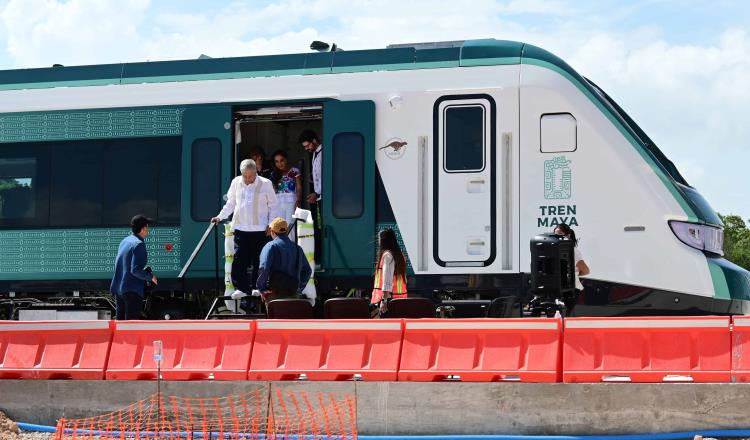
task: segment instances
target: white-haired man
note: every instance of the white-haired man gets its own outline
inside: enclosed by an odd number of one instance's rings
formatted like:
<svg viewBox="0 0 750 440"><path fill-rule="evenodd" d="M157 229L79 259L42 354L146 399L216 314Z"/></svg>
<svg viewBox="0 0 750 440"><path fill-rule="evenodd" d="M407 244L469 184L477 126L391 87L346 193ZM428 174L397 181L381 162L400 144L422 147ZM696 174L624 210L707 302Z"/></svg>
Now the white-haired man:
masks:
<svg viewBox="0 0 750 440"><path fill-rule="evenodd" d="M277 215L277 199L273 185L270 180L258 175L256 164L252 159L244 159L240 165L241 175L233 179L228 190L226 203L219 214L211 220L216 223L228 218L231 213L234 232L235 252L232 268L232 281L240 296L251 292L256 284L260 253L263 247L269 240L270 234L269 226L271 222ZM251 278L247 274L249 265L253 268Z"/></svg>

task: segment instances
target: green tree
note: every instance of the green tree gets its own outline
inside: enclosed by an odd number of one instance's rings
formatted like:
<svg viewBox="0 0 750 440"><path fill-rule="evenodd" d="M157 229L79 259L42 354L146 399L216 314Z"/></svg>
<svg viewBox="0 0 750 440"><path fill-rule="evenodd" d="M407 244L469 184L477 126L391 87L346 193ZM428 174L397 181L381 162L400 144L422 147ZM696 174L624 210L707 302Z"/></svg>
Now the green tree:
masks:
<svg viewBox="0 0 750 440"><path fill-rule="evenodd" d="M23 186L15 179L4 179L0 178L0 191L14 188Z"/></svg>
<svg viewBox="0 0 750 440"><path fill-rule="evenodd" d="M724 224L724 248L725 258L746 269L750 270L750 230L744 220L739 215L719 215Z"/></svg>

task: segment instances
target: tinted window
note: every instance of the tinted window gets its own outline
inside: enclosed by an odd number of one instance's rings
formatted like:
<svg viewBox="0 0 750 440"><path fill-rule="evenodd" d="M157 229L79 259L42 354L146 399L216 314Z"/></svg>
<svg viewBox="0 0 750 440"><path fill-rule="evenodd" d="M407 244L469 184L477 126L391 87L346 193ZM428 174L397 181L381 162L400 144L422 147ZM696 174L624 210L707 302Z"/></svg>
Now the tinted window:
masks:
<svg viewBox="0 0 750 440"><path fill-rule="evenodd" d="M106 154L107 159L104 163L105 176L104 181L105 194L103 200L103 224L108 225L122 224L137 214L142 214L152 218L158 218L157 211L158 174L159 164L158 158L150 151L156 152L151 142L147 141L136 144L130 145L120 143L111 145Z"/></svg>
<svg viewBox="0 0 750 440"><path fill-rule="evenodd" d="M165 140L160 142L156 150L156 157L159 161L157 213L157 217L160 223L169 223L178 224L180 220L181 198L181 138L173 138L168 142Z"/></svg>
<svg viewBox="0 0 750 440"><path fill-rule="evenodd" d="M364 137L359 133L338 133L333 140L332 186L333 190L332 199L333 215L338 218L355 218L362 215L364 207Z"/></svg>
<svg viewBox="0 0 750 440"><path fill-rule="evenodd" d="M0 225L10 227L47 226L74 227L94 227L127 226L133 215L140 213L153 217L160 224L179 224L180 187L181 137L156 138L71 141L36 143L0 144Z"/></svg>
<svg viewBox="0 0 750 440"><path fill-rule="evenodd" d="M0 219L7 220L32 219L36 217L37 210L35 192L37 185L37 159L33 157L24 157L22 158L0 158Z"/></svg>
<svg viewBox="0 0 750 440"><path fill-rule="evenodd" d="M25 143L23 144L0 144L0 226L11 227L17 227L47 225L49 219L49 198L48 194L49 170L49 161L48 148L42 143Z"/></svg>
<svg viewBox="0 0 750 440"><path fill-rule="evenodd" d="M447 172L454 172L481 171L484 167L484 148L485 122L484 107L477 105L470 105L466 106L449 106L444 109L444 167Z"/></svg>
<svg viewBox="0 0 750 440"><path fill-rule="evenodd" d="M206 221L217 215L221 207L221 194L220 165L221 144L218 139L198 139L192 144L191 201L191 217L197 221Z"/></svg>
<svg viewBox="0 0 750 440"><path fill-rule="evenodd" d="M98 143L87 142L75 144L56 144L51 146L50 189L50 226L70 226L101 225L102 221L103 173L102 167L103 151L106 145Z"/></svg>

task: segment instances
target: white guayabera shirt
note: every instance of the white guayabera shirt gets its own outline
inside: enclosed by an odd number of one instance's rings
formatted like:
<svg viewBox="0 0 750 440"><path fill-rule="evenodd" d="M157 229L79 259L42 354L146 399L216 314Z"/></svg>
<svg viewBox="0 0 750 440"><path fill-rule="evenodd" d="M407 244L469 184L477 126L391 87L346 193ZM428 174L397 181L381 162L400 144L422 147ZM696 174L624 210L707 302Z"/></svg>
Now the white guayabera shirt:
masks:
<svg viewBox="0 0 750 440"><path fill-rule="evenodd" d="M227 193L227 201L218 216L222 221L233 214L232 224L235 230L251 232L265 231L273 219L278 216L278 202L272 182L268 179L257 175L254 182L250 184L245 184L242 175L233 178Z"/></svg>

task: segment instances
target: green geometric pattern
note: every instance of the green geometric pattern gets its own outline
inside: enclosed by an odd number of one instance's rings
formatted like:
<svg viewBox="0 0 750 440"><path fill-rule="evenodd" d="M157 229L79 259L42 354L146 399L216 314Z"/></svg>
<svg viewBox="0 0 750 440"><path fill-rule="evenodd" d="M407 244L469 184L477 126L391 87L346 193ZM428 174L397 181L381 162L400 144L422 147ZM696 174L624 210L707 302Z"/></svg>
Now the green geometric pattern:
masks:
<svg viewBox="0 0 750 440"><path fill-rule="evenodd" d="M180 135L182 131L182 114L185 108L161 108L125 109L20 113L10 113L0 114L0 143L84 139L98 139Z"/></svg>
<svg viewBox="0 0 750 440"><path fill-rule="evenodd" d="M380 232L380 231L391 228L395 232L397 239L399 245L403 254L406 259L407 263L407 271L409 275L413 275L413 269L411 264L410 259L405 246L399 229L397 223L393 222L383 222L379 223L376 223L376 234L374 246L377 248L377 238ZM377 257L377 253L375 256Z"/></svg>
<svg viewBox="0 0 750 440"><path fill-rule="evenodd" d="M0 230L0 279L21 279L25 276L29 279L46 279L55 274L75 275L75 278L106 278L111 276L119 244L131 231L127 228L91 228L93 229L17 230ZM146 239L148 255L148 263L157 275L181 270L181 231L179 227L153 227Z"/></svg>
<svg viewBox="0 0 750 440"><path fill-rule="evenodd" d="M571 161L567 160L565 156L560 156L544 161L544 199L569 199L572 195L572 172L570 166Z"/></svg>

